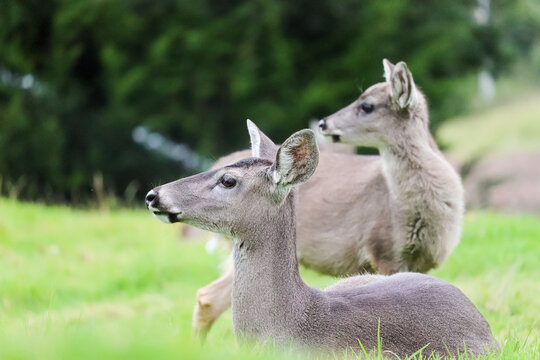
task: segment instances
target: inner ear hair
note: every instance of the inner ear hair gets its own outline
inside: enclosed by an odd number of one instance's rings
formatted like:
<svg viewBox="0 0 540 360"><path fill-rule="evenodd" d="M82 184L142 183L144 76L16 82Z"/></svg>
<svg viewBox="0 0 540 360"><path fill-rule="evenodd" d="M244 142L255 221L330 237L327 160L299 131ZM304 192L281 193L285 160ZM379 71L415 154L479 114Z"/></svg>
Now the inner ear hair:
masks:
<svg viewBox="0 0 540 360"><path fill-rule="evenodd" d="M405 62L400 62L394 67L390 83L392 100L399 108L404 109L415 105L416 101L416 87L412 76Z"/></svg>
<svg viewBox="0 0 540 360"><path fill-rule="evenodd" d="M315 138L315 134L310 129L305 129L294 134L285 141L278 151L273 167L272 179L276 185L287 186L295 185L306 181L313 173L318 163L318 150Z"/></svg>

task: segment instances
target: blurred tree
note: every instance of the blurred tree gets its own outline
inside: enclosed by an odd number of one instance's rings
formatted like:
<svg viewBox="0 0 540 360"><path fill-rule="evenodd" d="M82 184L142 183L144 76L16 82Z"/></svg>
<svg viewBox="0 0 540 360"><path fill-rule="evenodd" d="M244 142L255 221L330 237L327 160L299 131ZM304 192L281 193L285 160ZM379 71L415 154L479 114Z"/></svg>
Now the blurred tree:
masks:
<svg viewBox="0 0 540 360"><path fill-rule="evenodd" d="M506 65L514 60L523 56L528 57L534 56L533 51L540 51L540 2L537 0L491 0L492 18L490 25L500 33L500 40L498 44L500 52L497 63L493 65L504 70ZM540 60L537 65L537 74L540 73Z"/></svg>
<svg viewBox="0 0 540 360"><path fill-rule="evenodd" d="M162 0L157 2L142 0L123 1L111 0L53 0L47 1L29 0L22 2L0 1L0 76L0 131L0 173L5 180L13 182L24 176L31 185L25 195L33 197L45 194L70 200L89 195L94 173L102 173L108 188L120 193L136 178L145 190L158 181L167 181L184 174L185 170L158 154L151 153L132 142L131 133L136 126L144 125L194 149L203 155L214 157L249 145L244 118L251 118L274 139L282 142L292 131L305 127L309 119L328 115L352 101L366 87L381 80L383 56L393 61L405 60L430 101L434 126L465 108L468 96L463 80L481 66L487 51L496 63L499 59L498 32L494 27L478 27L472 16L474 3L469 1L434 2L422 0L263 1L257 0L215 1ZM29 74L34 80L34 86L27 86L17 79Z"/></svg>

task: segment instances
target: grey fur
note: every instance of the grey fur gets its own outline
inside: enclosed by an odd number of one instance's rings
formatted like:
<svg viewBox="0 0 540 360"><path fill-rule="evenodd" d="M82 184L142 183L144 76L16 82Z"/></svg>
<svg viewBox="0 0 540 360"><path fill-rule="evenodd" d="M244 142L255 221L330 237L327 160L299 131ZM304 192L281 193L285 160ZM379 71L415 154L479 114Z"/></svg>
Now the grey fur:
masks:
<svg viewBox="0 0 540 360"><path fill-rule="evenodd" d="M359 349L359 339L367 350L377 349L377 328L380 323L383 350L391 351L399 356L409 355L429 343L423 354L455 355L466 350L474 354L481 354L497 347L488 323L461 291L448 283L430 276L413 273L403 273L390 276L359 276L343 280L324 291L309 287L300 278L296 254L295 191L292 186L306 180L315 169L318 156L312 133L305 130L290 137L282 146L273 164L265 160L244 161L241 165L232 166L197 175L155 188L152 192L156 197L148 204L151 210L172 215L178 220L233 237L234 277L232 303L234 333L241 339L263 341L271 340L281 344L326 350L353 348ZM229 189L219 184L224 173L237 179L236 187Z"/></svg>

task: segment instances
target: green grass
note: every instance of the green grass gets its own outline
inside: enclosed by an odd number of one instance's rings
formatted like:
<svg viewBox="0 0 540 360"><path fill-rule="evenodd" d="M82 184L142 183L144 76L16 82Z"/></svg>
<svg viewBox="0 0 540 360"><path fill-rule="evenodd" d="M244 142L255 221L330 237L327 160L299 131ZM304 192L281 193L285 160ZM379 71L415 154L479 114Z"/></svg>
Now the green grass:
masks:
<svg viewBox="0 0 540 360"><path fill-rule="evenodd" d="M201 346L191 338L191 316L196 289L219 277L219 263L226 257L225 249L209 256L204 249L204 243L181 241L179 226L161 224L145 211L119 210L103 212L28 204L0 198L0 359L163 359L182 358L218 359L283 358L283 354L274 349L252 349L236 345L232 330L230 311L217 322L205 345ZM468 295L490 322L495 335L503 347L503 359L531 359L540 357L540 260L540 221L532 216L513 217L484 213L473 213L466 216L463 240L447 263L433 274L458 286ZM315 286L324 287L335 280L304 269L302 273L306 281ZM302 357L297 354L287 353L287 357Z"/></svg>
<svg viewBox="0 0 540 360"><path fill-rule="evenodd" d="M477 112L445 122L438 131L438 139L447 146L450 157L462 162L466 162L488 154L496 154L518 152L540 151L540 92L536 90L513 98L502 98L492 105Z"/></svg>

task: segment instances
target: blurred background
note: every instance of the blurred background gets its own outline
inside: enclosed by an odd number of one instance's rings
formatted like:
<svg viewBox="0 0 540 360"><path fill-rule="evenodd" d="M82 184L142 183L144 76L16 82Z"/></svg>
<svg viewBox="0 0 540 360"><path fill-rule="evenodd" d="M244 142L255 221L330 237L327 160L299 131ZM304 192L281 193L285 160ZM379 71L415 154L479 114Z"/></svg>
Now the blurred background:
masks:
<svg viewBox="0 0 540 360"><path fill-rule="evenodd" d="M351 103L363 90L382 79L382 58L407 62L418 85L429 98L432 132L464 176L477 180L469 188L473 204L484 207L507 196L490 194L506 175L489 155L496 149L506 148L504 155L521 156L502 159L504 169L519 162L531 187L540 179L540 156L535 155L540 146L540 97L537 85L540 78L540 3L536 0L423 1L419 0L266 1L110 0L28 0L24 1L0 1L0 195L49 203L61 202L79 205L117 203L138 205L144 193L152 186L203 170L222 154L249 147L245 118L253 119L275 142L281 142L294 131L308 126L309 120L323 117ZM540 210L539 206L528 204L526 210ZM482 164L484 158L495 163Z"/></svg>
<svg viewBox="0 0 540 360"><path fill-rule="evenodd" d="M540 0L466 0L440 1L412 0L156 0L0 0L0 359L261 359L292 358L271 352L236 347L230 311L217 321L204 347L190 337L192 312L197 289L218 278L229 250L223 242L210 254L202 241L188 241L183 225L167 226L152 218L143 205L144 194L155 185L202 171L221 155L250 146L245 119L250 118L276 142L282 142L293 132L348 105L372 84L383 81L382 59L407 62L417 83L429 101L432 131L442 149L464 178L468 207L490 209L466 212L461 243L445 265L430 273L459 287L486 316L502 348L501 359L540 359L540 284L538 277L540 250ZM302 268L302 277L310 285L323 288L336 280ZM516 215L500 211L527 213Z"/></svg>

